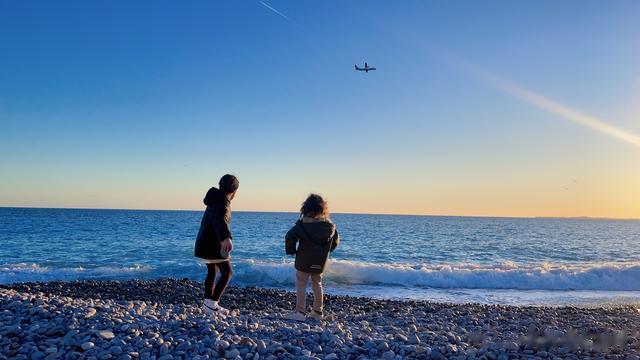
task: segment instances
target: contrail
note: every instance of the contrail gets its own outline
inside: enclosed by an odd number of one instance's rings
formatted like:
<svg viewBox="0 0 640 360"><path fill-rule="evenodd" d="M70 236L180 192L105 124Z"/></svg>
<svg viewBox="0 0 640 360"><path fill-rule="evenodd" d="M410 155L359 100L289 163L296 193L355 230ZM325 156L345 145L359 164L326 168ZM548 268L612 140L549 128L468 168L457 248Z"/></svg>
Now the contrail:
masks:
<svg viewBox="0 0 640 360"><path fill-rule="evenodd" d="M293 23L293 22L289 17L284 14L266 3L262 1L259 1L259 3L278 15L284 18L288 21Z"/></svg>
<svg viewBox="0 0 640 360"><path fill-rule="evenodd" d="M535 92L510 82L486 71L475 65L447 56L448 60L467 73L489 84L505 93L553 114L581 125L619 139L636 146L640 147L640 136L629 132L612 125L604 120L584 113L565 105L561 104Z"/></svg>

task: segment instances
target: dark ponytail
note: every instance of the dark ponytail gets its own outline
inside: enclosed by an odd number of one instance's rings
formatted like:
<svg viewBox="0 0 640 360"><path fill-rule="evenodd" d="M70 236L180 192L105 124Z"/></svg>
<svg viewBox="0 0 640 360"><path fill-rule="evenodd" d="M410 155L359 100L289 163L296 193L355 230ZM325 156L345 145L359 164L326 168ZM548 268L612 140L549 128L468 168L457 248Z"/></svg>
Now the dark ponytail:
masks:
<svg viewBox="0 0 640 360"><path fill-rule="evenodd" d="M236 176L228 174L226 174L220 179L219 184L219 188L223 193L227 194L232 193L238 189L239 187L239 182Z"/></svg>

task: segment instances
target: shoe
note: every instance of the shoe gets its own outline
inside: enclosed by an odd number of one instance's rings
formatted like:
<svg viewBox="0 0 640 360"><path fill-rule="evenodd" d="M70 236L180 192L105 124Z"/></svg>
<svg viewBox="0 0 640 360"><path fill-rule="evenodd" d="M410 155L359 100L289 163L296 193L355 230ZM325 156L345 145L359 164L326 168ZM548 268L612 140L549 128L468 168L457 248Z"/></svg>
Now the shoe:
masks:
<svg viewBox="0 0 640 360"><path fill-rule="evenodd" d="M306 319L306 315L298 311L293 311L289 313L288 313L283 316L284 319L299 321L305 321Z"/></svg>
<svg viewBox="0 0 640 360"><path fill-rule="evenodd" d="M324 316L322 312L318 312L314 310L313 310L307 314L307 317L317 320L323 320Z"/></svg>
<svg viewBox="0 0 640 360"><path fill-rule="evenodd" d="M217 302L210 299L205 299L204 302L204 309L206 314L209 315L221 315L225 316L229 314L229 310L226 309L219 305L218 304Z"/></svg>
<svg viewBox="0 0 640 360"><path fill-rule="evenodd" d="M229 315L230 311L227 309L219 305L217 305L217 312L222 315L226 316Z"/></svg>

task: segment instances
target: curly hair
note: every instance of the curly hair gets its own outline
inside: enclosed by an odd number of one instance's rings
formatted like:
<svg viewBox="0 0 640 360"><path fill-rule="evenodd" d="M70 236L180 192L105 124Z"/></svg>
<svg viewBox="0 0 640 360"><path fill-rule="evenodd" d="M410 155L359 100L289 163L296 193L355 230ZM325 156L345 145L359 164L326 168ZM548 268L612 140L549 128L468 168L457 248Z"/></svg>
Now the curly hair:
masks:
<svg viewBox="0 0 640 360"><path fill-rule="evenodd" d="M301 215L307 217L329 217L328 204L320 195L316 194L310 194L307 198L302 204L300 211Z"/></svg>

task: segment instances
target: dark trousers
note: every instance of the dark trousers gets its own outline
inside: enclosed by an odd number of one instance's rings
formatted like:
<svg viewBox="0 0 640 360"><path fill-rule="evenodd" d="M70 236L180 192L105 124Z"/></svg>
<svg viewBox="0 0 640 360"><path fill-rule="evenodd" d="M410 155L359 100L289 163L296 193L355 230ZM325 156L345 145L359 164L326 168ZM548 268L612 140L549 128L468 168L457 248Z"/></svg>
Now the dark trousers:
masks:
<svg viewBox="0 0 640 360"><path fill-rule="evenodd" d="M226 288L233 274L233 268L230 261L227 261L219 263L214 263L206 264L208 272L204 283L205 291L205 298L218 301ZM220 275L218 281L214 284L218 271L219 269Z"/></svg>

